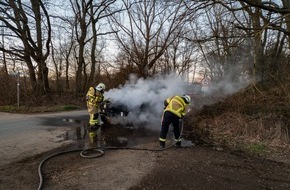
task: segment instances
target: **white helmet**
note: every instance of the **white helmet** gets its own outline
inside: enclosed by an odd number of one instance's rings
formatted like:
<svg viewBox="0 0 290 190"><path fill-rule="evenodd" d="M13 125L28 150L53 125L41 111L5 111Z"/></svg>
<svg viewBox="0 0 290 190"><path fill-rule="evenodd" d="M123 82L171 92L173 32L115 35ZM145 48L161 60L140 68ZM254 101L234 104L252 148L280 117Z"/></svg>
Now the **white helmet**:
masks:
<svg viewBox="0 0 290 190"><path fill-rule="evenodd" d="M189 104L191 100L191 97L188 95L183 95L182 97L184 98L187 104Z"/></svg>
<svg viewBox="0 0 290 190"><path fill-rule="evenodd" d="M102 91L105 90L105 84L101 83L99 83L96 87L97 92L98 91Z"/></svg>

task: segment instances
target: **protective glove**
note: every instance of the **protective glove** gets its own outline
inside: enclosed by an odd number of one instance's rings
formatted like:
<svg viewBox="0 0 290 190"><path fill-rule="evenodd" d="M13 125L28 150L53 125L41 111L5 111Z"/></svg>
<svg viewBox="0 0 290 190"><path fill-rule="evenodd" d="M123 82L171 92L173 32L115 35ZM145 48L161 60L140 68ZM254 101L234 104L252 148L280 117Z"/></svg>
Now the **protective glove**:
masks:
<svg viewBox="0 0 290 190"><path fill-rule="evenodd" d="M167 107L169 103L168 104L167 100L164 101L164 106Z"/></svg>
<svg viewBox="0 0 290 190"><path fill-rule="evenodd" d="M105 99L104 102L109 103L111 102L111 99L109 98L107 99Z"/></svg>

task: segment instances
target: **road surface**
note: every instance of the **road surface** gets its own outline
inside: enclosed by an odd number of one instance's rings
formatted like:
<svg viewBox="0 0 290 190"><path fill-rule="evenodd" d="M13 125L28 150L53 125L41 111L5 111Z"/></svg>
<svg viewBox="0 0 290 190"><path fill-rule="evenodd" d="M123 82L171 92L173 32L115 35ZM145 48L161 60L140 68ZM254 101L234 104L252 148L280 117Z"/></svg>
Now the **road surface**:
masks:
<svg viewBox="0 0 290 190"><path fill-rule="evenodd" d="M24 158L32 155L36 155L40 153L45 152L71 142L71 140L64 141L64 137L66 133L70 128L79 124L73 121L80 120L85 120L87 117L87 113L85 109L80 111L76 111L53 113L31 114L15 114L0 112L0 153L1 157L0 162L0 167L9 163L17 161Z"/></svg>

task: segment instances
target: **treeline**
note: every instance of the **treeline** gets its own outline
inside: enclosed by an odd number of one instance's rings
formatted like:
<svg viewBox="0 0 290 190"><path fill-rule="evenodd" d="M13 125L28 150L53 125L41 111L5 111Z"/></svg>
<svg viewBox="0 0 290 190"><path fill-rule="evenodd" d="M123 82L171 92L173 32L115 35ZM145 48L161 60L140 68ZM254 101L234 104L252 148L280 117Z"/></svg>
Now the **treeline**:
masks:
<svg viewBox="0 0 290 190"><path fill-rule="evenodd" d="M116 87L126 81L130 74L145 78L158 74L168 74L174 72L185 77L192 82L200 82L204 80L212 82L228 79L232 81L247 80L259 81L274 80L284 83L289 81L290 11L290 2L286 0L274 1L256 0L218 1L214 0L200 1L116 0L68 0L60 1L28 0L0 0L0 50L1 104L7 104L15 101L7 101L11 95L15 98L17 79L24 95L30 97L49 97L54 94L63 95L68 93L75 98L82 97L90 85L94 85L101 81L107 84L109 88Z"/></svg>

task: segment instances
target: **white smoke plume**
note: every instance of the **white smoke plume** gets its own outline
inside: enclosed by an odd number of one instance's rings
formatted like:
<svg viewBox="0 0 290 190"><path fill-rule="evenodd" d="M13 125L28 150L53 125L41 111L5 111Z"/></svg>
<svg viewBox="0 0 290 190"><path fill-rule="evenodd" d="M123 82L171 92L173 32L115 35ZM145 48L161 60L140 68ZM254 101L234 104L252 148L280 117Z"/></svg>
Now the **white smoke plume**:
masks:
<svg viewBox="0 0 290 190"><path fill-rule="evenodd" d="M246 76L242 76L238 77L235 81L233 81L231 75L235 74L234 73L234 72L224 76L225 77L218 81L212 81L207 84L208 85L202 87L201 92L201 93L206 101L199 102L199 105L195 105L200 108L204 105L210 105L215 103L237 92L246 87L253 81L250 77Z"/></svg>
<svg viewBox="0 0 290 190"><path fill-rule="evenodd" d="M169 97L176 95L181 95L185 94L188 84L184 79L173 74L166 76L158 76L154 78L146 79L138 79L133 75L131 76L129 81L127 81L125 85L119 87L108 91L104 94L106 98L112 99L112 103L116 103L128 106L129 113L127 118L126 116L126 121L132 122L135 125L142 125L149 128L153 130L160 130L161 120L164 105L163 104L164 100Z"/></svg>
<svg viewBox="0 0 290 190"><path fill-rule="evenodd" d="M138 78L132 75L125 85L110 90L104 93L106 98L112 99L112 103L115 104L126 105L129 111L128 117L123 117L118 119L118 123L124 122L123 124L130 122L135 126L142 126L154 130L160 130L162 113L164 107L163 103L166 98L176 95L182 95L186 94L190 95L192 99L190 107L194 109L199 109L203 107L203 105L209 105L215 103L247 86L250 81L243 78L235 82L226 77L218 82L212 82L205 88L201 88L201 86L188 83L181 77L173 74L166 76L158 76L154 78L146 79Z"/></svg>

